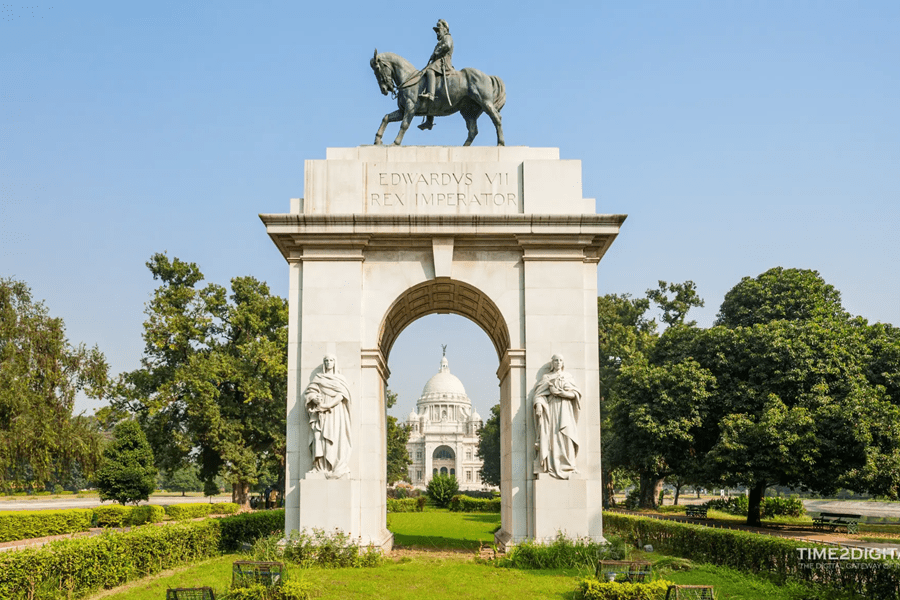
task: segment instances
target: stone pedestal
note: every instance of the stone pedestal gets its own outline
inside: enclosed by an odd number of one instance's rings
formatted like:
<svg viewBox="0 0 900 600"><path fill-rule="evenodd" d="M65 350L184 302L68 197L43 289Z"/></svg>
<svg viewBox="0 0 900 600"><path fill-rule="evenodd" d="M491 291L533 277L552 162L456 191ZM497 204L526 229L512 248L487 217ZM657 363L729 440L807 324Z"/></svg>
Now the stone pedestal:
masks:
<svg viewBox="0 0 900 600"><path fill-rule="evenodd" d="M260 215L270 236L290 265L286 530L316 527L339 528L365 543L389 548L391 537L385 526L385 390L390 374L388 359L395 339L412 321L431 313L455 313L471 319L487 333L497 352L501 410L501 464L502 524L496 540L505 547L530 539L551 539L561 530L573 537L602 538L597 333L597 265L617 235L625 215L595 214L595 200L582 198L580 160L560 160L558 149L517 147L365 147L328 149L325 160L305 161L305 197L292 200L289 214ZM565 354L565 367L582 392L578 431L577 477L568 481L554 480L533 470L535 435L530 392L555 353ZM326 353L333 354L349 388L352 449L347 480L315 479L311 465L309 420L302 395Z"/></svg>

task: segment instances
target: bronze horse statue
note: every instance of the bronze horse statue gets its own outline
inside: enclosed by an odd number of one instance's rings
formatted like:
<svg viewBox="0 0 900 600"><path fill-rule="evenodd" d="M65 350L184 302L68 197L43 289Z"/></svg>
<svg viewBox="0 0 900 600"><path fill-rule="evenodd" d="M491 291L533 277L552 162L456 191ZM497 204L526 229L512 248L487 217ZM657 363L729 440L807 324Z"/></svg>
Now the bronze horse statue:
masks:
<svg viewBox="0 0 900 600"><path fill-rule="evenodd" d="M392 53L378 53L377 48L370 62L383 96L391 93L396 96L399 109L385 115L375 138L375 145L382 145L382 137L389 122L403 121L393 145L400 145L406 131L410 125L414 116L446 116L458 112L464 117L469 134L463 146L470 146L477 134L477 120L483 111L492 119L497 131L497 145L505 145L499 112L506 100L505 87L501 79L495 76L489 76L471 67L452 71L441 77L436 88L434 100L419 99L426 83L421 72L405 59Z"/></svg>

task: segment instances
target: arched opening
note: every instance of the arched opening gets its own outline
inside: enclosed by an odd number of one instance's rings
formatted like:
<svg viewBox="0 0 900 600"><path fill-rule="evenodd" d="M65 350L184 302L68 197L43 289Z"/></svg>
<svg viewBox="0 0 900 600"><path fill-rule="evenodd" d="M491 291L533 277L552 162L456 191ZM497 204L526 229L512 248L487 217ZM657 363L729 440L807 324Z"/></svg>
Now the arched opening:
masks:
<svg viewBox="0 0 900 600"><path fill-rule="evenodd" d="M489 337L497 353L498 360L502 359L509 346L510 336L508 327L499 308L488 296L472 285L448 278L437 278L412 287L398 297L389 309L381 324L379 338L379 348L383 356L387 359L394 344L401 332L411 323L421 317L434 313L443 314L451 313L466 317L478 325Z"/></svg>

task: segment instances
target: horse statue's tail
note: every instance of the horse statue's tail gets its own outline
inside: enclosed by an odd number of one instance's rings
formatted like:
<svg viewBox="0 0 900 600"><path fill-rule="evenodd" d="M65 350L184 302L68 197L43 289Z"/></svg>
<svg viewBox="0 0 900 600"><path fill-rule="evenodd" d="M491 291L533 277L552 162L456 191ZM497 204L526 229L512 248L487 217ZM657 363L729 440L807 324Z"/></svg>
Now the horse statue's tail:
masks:
<svg viewBox="0 0 900 600"><path fill-rule="evenodd" d="M493 103L498 112L505 105L506 99L505 86L502 80L498 77L494 76L490 76L494 93Z"/></svg>

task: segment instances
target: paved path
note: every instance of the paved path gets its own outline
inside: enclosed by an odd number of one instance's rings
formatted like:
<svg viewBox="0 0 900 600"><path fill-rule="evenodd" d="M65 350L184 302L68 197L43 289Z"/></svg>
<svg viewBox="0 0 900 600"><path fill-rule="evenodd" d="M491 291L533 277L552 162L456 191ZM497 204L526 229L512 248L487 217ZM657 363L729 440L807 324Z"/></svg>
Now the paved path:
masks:
<svg viewBox="0 0 900 600"><path fill-rule="evenodd" d="M22 497L15 496L0 498L0 511L15 510L55 510L75 508L93 508L98 506L114 504L110 500L102 504L97 496L80 498L72 496L49 497L45 496L31 497ZM149 502L141 502L140 504L168 505L183 503L203 503L211 501L209 497L187 496L183 497L178 494L151 496ZM227 495L219 495L212 498L212 502L231 502L231 494Z"/></svg>
<svg viewBox="0 0 900 600"><path fill-rule="evenodd" d="M900 520L900 502L874 501L821 500L802 500L807 512L828 512L854 514L870 517L892 518Z"/></svg>

